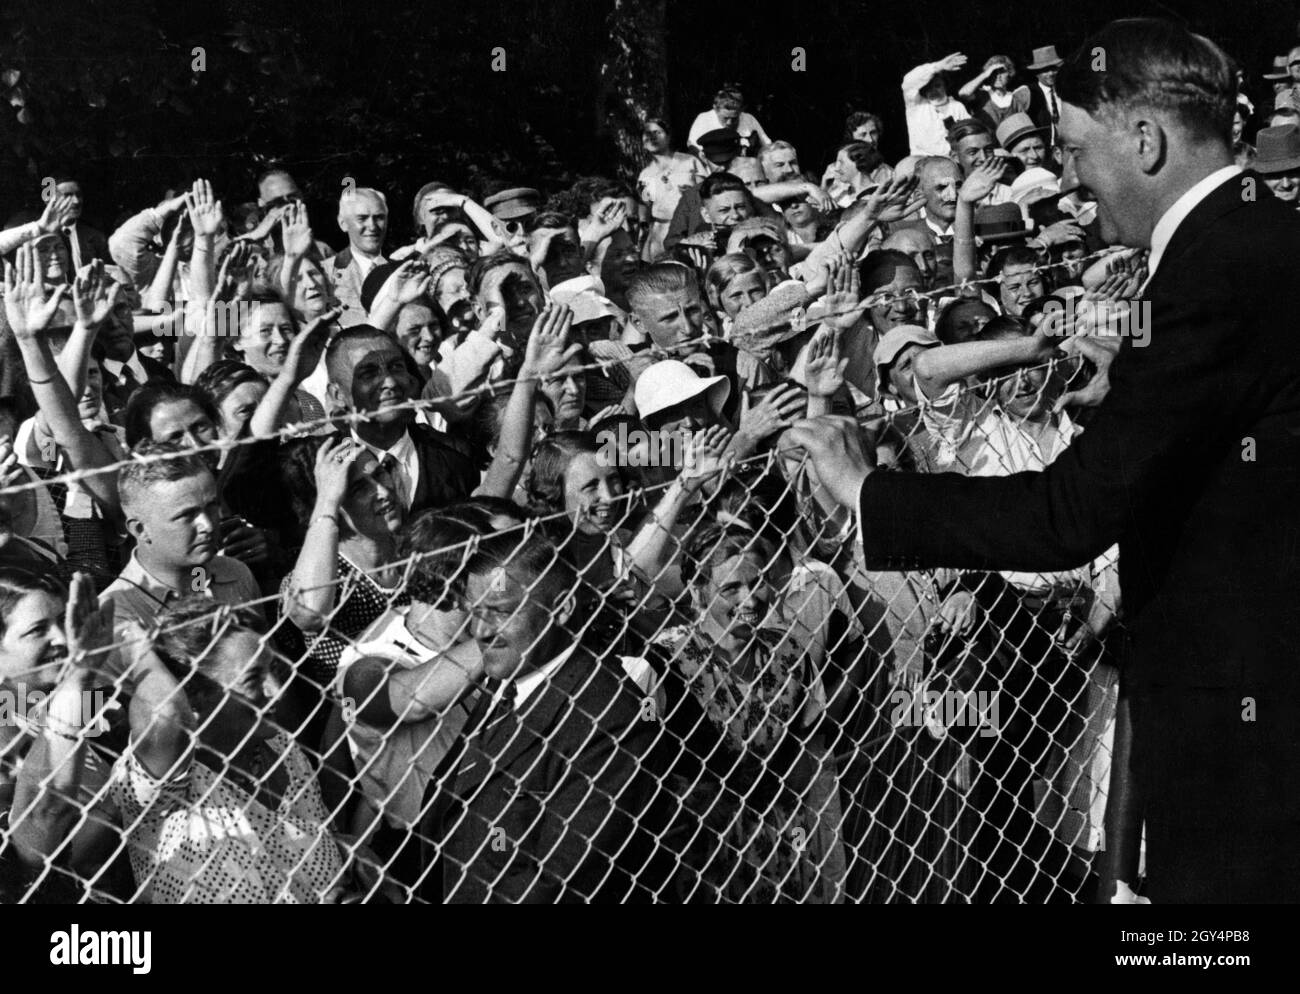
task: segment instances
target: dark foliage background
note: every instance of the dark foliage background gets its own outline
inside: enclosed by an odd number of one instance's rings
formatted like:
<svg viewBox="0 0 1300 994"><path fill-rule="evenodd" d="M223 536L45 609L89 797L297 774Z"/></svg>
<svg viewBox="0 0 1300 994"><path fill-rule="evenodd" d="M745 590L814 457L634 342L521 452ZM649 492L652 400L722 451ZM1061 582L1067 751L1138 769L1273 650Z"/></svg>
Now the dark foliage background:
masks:
<svg viewBox="0 0 1300 994"><path fill-rule="evenodd" d="M332 207L345 177L388 191L397 235L409 231L409 199L421 184L436 177L480 194L493 182L526 181L551 193L584 172L635 172L637 114L665 112L681 136L722 80L738 80L770 134L795 141L808 168L821 168L838 140L847 110L873 108L886 119L885 151L892 158L905 153L899 78L911 65L961 49L976 69L990 53L1005 52L1023 64L1034 45L1056 43L1063 54L1111 17L1145 14L1176 17L1219 41L1247 68L1256 100L1265 96L1257 73L1296 39L1296 4L1281 1L1167 3L1109 0L1084 4L837 0L782 6L673 0L501 0L369 4L356 0L261 4L252 0L5 0L0 21L0 216L38 205L42 177L70 169L87 190L89 219L109 229L120 217L202 174L229 200L253 199L255 173L271 161L286 163L308 193L319 235L337 241ZM806 49L807 71L791 72L792 47ZM493 49L505 49L506 72L492 72ZM204 48L206 69L193 72L194 47Z"/></svg>

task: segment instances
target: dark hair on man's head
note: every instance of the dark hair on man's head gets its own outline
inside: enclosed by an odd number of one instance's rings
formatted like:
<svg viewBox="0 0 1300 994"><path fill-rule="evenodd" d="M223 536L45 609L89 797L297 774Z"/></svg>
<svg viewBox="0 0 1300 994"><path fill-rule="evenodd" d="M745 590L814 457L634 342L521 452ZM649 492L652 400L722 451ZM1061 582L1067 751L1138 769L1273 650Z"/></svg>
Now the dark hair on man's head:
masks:
<svg viewBox="0 0 1300 994"><path fill-rule="evenodd" d="M880 117L872 112L864 111L857 111L848 116L845 123L844 142L853 141L854 132L867 123L874 122L878 132L883 133L883 123Z"/></svg>
<svg viewBox="0 0 1300 994"><path fill-rule="evenodd" d="M749 190L743 180L731 173L723 171L710 175L700 184L699 193L701 201L706 202L713 197L728 192L739 192L749 196Z"/></svg>
<svg viewBox="0 0 1300 994"><path fill-rule="evenodd" d="M974 135L983 135L993 138L993 133L986 123L980 119L972 117L956 121L947 133L947 139L954 150L958 142Z"/></svg>
<svg viewBox="0 0 1300 994"><path fill-rule="evenodd" d="M477 257L470 265L467 271L466 282L469 292L474 296L478 295L486 277L491 271L504 266L520 266L532 276L532 272L527 259L506 250L500 250L489 255Z"/></svg>
<svg viewBox="0 0 1300 994"><path fill-rule="evenodd" d="M1236 68L1228 56L1211 41L1170 20L1151 18L1131 18L1113 21L1091 37L1067 59L1057 74L1055 86L1058 97L1096 117L1106 113L1148 108L1172 114L1191 134L1228 145L1230 138L1237 91Z"/></svg>
<svg viewBox="0 0 1300 994"><path fill-rule="evenodd" d="M193 402L212 422L214 426L220 423L219 413L206 393L196 386L164 381L152 381L137 388L130 396L124 414L125 441L129 448L151 438L151 419L154 409L162 404L187 400Z"/></svg>
<svg viewBox="0 0 1300 994"><path fill-rule="evenodd" d="M859 264L861 292L865 295L891 284L898 269L903 268L910 269L919 275L919 271L914 260L904 252L894 249L881 249L870 252Z"/></svg>
<svg viewBox="0 0 1300 994"><path fill-rule="evenodd" d="M482 576L501 568L530 591L530 599L542 603L558 604L577 588L577 578L572 566L563 558L557 546L540 532L524 535L516 530L481 537L477 548L469 558L464 571L465 577Z"/></svg>
<svg viewBox="0 0 1300 994"><path fill-rule="evenodd" d="M124 509L150 499L148 489L158 483L179 481L202 475L212 475L211 469L201 456L183 446L173 443L145 441L132 448L133 460L121 468L118 480L120 499ZM165 458L142 458L160 456Z"/></svg>
<svg viewBox="0 0 1300 994"><path fill-rule="evenodd" d="M721 106L743 108L744 103L742 90L735 84L724 84L716 93L713 101L715 108Z"/></svg>
<svg viewBox="0 0 1300 994"><path fill-rule="evenodd" d="M632 275L628 280L625 294L630 308L636 310L639 302L650 296L683 292L694 282L698 288L698 281L694 270L680 263L674 262L659 262L651 265Z"/></svg>
<svg viewBox="0 0 1300 994"><path fill-rule="evenodd" d="M331 382L337 382L341 377L342 354L351 345L361 342L380 340L388 342L405 354L400 342L392 332L366 324L358 324L344 329L331 340L325 349L325 363Z"/></svg>

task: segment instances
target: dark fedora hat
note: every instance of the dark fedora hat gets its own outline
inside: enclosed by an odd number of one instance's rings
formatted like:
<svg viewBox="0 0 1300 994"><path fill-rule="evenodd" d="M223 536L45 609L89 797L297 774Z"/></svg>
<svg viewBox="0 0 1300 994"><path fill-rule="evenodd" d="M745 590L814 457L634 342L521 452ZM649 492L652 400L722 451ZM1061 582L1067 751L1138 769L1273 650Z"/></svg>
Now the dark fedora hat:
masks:
<svg viewBox="0 0 1300 994"><path fill-rule="evenodd" d="M1041 71L1062 66L1064 62L1058 55L1054 44L1034 49L1032 58L1026 69L1030 71Z"/></svg>
<svg viewBox="0 0 1300 994"><path fill-rule="evenodd" d="M977 208L975 215L975 235L985 242L1000 242L1028 238L1028 233L1020 207L1012 202Z"/></svg>
<svg viewBox="0 0 1300 994"><path fill-rule="evenodd" d="M1257 131L1256 140L1257 155L1253 169L1263 175L1267 175L1300 169L1300 125L1291 123L1264 128Z"/></svg>

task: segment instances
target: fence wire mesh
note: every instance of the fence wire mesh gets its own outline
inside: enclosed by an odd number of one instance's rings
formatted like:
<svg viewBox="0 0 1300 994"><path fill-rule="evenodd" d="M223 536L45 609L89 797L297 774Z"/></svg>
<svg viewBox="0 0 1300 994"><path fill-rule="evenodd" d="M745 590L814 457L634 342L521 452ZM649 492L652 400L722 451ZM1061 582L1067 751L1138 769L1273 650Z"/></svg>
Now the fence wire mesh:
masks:
<svg viewBox="0 0 1300 994"><path fill-rule="evenodd" d="M29 675L42 692L8 701L12 730L0 747L7 818L0 826L0 885L9 901L293 902L345 899L405 903L572 900L753 903L1071 901L1080 898L1103 831L1115 723L1117 587L1114 554L1064 574L865 570L854 517L827 501L801 451L784 447L684 480L631 454L608 421L584 438L562 435L539 443L584 466L585 496L567 513L563 493L528 493L530 513L496 506L425 514L392 562L356 563L339 553L324 576L293 571L278 594L228 603L209 580L143 618L120 597L109 651L38 659ZM995 476L1049 464L1080 428L1050 407L1064 376L1051 364L902 410L860 412L884 466Z"/></svg>

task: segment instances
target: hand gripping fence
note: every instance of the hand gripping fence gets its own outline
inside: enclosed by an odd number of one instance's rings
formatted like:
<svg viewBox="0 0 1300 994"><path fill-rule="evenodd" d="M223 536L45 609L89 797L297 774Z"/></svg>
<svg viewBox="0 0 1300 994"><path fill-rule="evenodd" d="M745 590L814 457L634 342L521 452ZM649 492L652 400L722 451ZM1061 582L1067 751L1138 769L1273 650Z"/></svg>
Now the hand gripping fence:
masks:
<svg viewBox="0 0 1300 994"><path fill-rule="evenodd" d="M542 508L535 518L410 554L369 573L340 562L327 611L313 620L292 607L303 588L239 604L173 604L145 627L118 625L109 650L65 663L38 702L10 700L0 742L0 898L21 902L556 902L964 902L1078 900L1101 848L1116 710L1114 554L1064 574L865 570L853 518L819 500L815 475L798 450L765 453L729 467L662 526L656 519L673 486L621 467L631 484L606 515ZM1052 461L1078 427L1059 415L1033 434L975 388L947 404L897 410L872 426L881 463L916 471L1000 475ZM532 672L510 676L502 661L531 648Z"/></svg>

